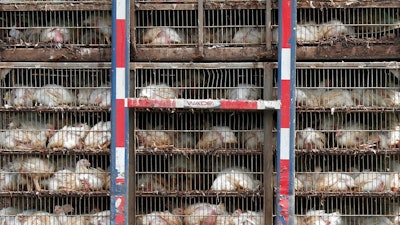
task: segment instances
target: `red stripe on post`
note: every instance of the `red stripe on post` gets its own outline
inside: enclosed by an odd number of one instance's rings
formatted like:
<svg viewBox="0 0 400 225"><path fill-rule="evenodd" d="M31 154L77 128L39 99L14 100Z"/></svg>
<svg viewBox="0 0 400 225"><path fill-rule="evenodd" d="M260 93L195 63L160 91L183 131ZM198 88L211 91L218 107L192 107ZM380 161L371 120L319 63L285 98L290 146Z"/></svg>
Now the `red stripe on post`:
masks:
<svg viewBox="0 0 400 225"><path fill-rule="evenodd" d="M280 163L280 185L280 195L288 195L289 193L289 187L290 169L290 160L287 159L283 160L281 158Z"/></svg>
<svg viewBox="0 0 400 225"><path fill-rule="evenodd" d="M125 112L124 99L116 99L116 112L117 118L115 122L116 124L115 141L116 139L116 147L124 147L125 145Z"/></svg>
<svg viewBox="0 0 400 225"><path fill-rule="evenodd" d="M123 196L117 196L115 197L116 207L115 224L118 225L124 225L125 219L124 213L125 201L125 197Z"/></svg>
<svg viewBox="0 0 400 225"><path fill-rule="evenodd" d="M291 21L292 17L291 12L291 1L293 0L286 0L282 1L282 24L280 24L282 31L282 40L281 45L282 43L282 48L290 48L290 44L289 42L291 31Z"/></svg>
<svg viewBox="0 0 400 225"><path fill-rule="evenodd" d="M123 178L117 177L116 180L116 185L123 185L125 182L125 178Z"/></svg>
<svg viewBox="0 0 400 225"><path fill-rule="evenodd" d="M290 128L290 105L291 101L290 90L290 80L282 80L281 83L281 115L285 115L281 117L281 128Z"/></svg>
<svg viewBox="0 0 400 225"><path fill-rule="evenodd" d="M119 19L117 19L116 22L116 46L119 46L115 48L116 56L116 67L118 68L122 68L126 66L125 64L126 60L125 56L126 52L126 24L125 20Z"/></svg>
<svg viewBox="0 0 400 225"><path fill-rule="evenodd" d="M176 108L176 101L171 99L128 99L127 105L128 107L139 108Z"/></svg>

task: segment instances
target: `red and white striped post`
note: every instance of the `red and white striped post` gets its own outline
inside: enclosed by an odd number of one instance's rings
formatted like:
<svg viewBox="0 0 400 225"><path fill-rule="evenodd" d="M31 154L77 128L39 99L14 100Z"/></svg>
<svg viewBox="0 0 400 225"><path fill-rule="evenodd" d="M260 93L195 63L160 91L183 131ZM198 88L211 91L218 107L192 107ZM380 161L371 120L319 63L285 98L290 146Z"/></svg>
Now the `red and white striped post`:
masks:
<svg viewBox="0 0 400 225"><path fill-rule="evenodd" d="M111 110L112 126L111 159L111 224L119 225L128 224L128 211L127 196L128 158L129 148L127 147L128 139L128 114L124 104L127 97L128 89L127 91L126 81L129 75L129 19L129 0L113 0L112 5L112 92L112 106Z"/></svg>
<svg viewBox="0 0 400 225"><path fill-rule="evenodd" d="M277 204L276 225L286 224L294 224L294 168L294 158L295 160L294 147L295 117L295 82L296 46L296 0L279 0L279 28L278 59L278 65L279 87L278 85L279 98L281 101L281 108L278 112L278 143L277 166L278 190L277 197Z"/></svg>

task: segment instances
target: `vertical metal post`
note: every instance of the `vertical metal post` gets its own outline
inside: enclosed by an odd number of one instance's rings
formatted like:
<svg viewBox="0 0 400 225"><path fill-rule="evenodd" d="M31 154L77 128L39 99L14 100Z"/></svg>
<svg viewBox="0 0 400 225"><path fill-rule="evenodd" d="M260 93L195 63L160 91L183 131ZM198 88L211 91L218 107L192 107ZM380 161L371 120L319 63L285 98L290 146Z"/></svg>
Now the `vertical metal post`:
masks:
<svg viewBox="0 0 400 225"><path fill-rule="evenodd" d="M111 224L120 225L129 223L128 218L127 189L129 164L127 163L129 158L128 136L128 111L125 106L125 102L127 97L128 89L126 82L129 76L129 18L129 0L114 0L112 4L112 92L111 117L112 124L111 163Z"/></svg>
<svg viewBox="0 0 400 225"><path fill-rule="evenodd" d="M278 141L277 164L278 191L276 197L277 201L276 204L277 214L276 225L286 224L293 224L294 218L294 205L295 201L294 196L294 159L295 161L294 146L295 118L295 79L296 47L296 0L279 0L279 30L278 53L278 76L279 81L278 90L278 95L281 102L281 108L278 112Z"/></svg>

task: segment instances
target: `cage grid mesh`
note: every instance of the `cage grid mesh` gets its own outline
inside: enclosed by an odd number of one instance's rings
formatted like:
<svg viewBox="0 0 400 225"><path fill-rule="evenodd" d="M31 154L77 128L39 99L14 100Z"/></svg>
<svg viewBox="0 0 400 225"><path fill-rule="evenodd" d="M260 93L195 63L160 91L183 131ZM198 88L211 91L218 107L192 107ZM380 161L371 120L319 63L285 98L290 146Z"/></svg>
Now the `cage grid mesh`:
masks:
<svg viewBox="0 0 400 225"><path fill-rule="evenodd" d="M348 62L340 64L330 63L299 63L296 73L296 102L297 106L295 143L296 153L296 173L295 177L296 201L295 209L296 213L296 224L319 224L327 222L333 224L397 224L399 215L398 206L399 169L398 144L398 109L399 78L396 63L369 64Z"/></svg>
<svg viewBox="0 0 400 225"><path fill-rule="evenodd" d="M0 86L1 99L0 116L0 159L0 224L109 224L111 216L109 211L110 173L110 159L111 125L109 111L111 99L110 80L110 67L94 64L76 64L40 63L38 67L36 63L2 63L0 71L1 75Z"/></svg>

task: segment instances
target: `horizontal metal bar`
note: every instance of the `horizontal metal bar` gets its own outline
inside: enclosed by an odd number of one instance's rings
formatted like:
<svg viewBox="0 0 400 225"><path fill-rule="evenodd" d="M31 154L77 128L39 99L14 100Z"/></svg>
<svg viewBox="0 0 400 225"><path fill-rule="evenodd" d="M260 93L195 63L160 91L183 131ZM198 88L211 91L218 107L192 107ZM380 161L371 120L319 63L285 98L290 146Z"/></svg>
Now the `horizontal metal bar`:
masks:
<svg viewBox="0 0 400 225"><path fill-rule="evenodd" d="M200 109L211 109L234 110L234 109L241 110L263 110L267 109L274 110L280 109L281 104L279 100L266 101L264 100L253 100L249 101L239 100L215 100L209 99L205 100L183 99L166 99L160 100L156 99L134 98L127 98L125 103L125 107L132 108L177 108Z"/></svg>

